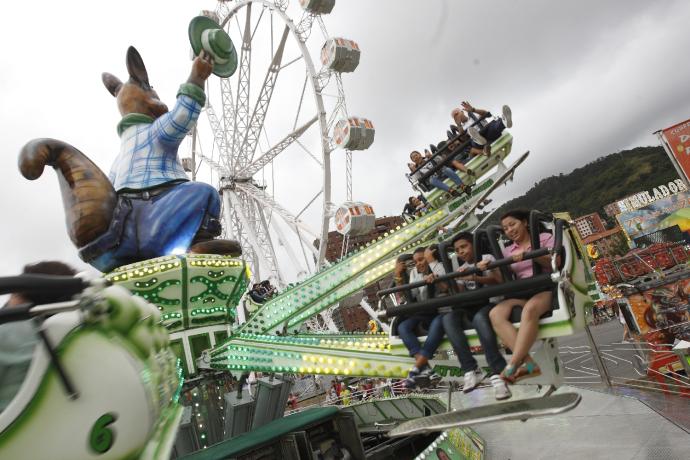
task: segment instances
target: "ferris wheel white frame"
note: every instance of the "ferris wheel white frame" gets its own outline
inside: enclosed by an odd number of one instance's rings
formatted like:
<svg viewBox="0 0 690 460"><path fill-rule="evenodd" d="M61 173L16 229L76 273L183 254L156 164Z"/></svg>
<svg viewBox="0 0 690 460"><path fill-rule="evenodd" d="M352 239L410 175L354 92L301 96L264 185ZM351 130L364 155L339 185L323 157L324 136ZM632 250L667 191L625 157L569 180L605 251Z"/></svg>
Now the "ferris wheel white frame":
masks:
<svg viewBox="0 0 690 460"><path fill-rule="evenodd" d="M273 242L269 233L269 223L264 208L279 216L296 235L300 245L307 272L310 268L310 254L315 270L325 264L326 245L330 221L334 208L331 198L331 172L330 153L336 148L329 134L335 122L348 116L341 74L325 66L317 72L306 44L314 22L318 23L325 40L329 37L320 14L304 10L298 23L293 22L286 13L288 0L240 0L230 6L228 1L220 0L216 10L221 27L229 28L233 19L241 9L246 8L244 29L240 28L239 20L235 20L242 37L239 54L237 90L234 97L229 79L220 79L223 115L219 117L209 99L205 108L219 156L217 160L202 153L196 153L220 178L226 236L240 241L245 252L244 257L254 272L254 279L270 278L281 287L287 283L278 263ZM297 215L290 212L253 181L252 177L268 165L289 146L295 142L321 166L323 182L321 189ZM306 76L292 131L260 155L255 154L277 78L281 70L300 59L304 60ZM271 39L272 58L253 110L249 109L249 93L253 36L267 10L279 17L285 25L280 43L274 51ZM321 158L310 152L299 140L300 136L317 122L320 130ZM297 127L308 80L311 82L317 113L303 125ZM321 228L313 231L299 216L322 197ZM333 76L337 90L336 101L328 118L323 99L322 93ZM298 264L298 257L278 224L270 226L293 263ZM350 150L345 150L346 199L352 200L352 156ZM291 35L301 54L286 64L281 64L287 37ZM262 9L258 20L252 25L252 5L259 5ZM313 244L314 239L320 242L318 249ZM271 18L271 35L273 35L273 22Z"/></svg>

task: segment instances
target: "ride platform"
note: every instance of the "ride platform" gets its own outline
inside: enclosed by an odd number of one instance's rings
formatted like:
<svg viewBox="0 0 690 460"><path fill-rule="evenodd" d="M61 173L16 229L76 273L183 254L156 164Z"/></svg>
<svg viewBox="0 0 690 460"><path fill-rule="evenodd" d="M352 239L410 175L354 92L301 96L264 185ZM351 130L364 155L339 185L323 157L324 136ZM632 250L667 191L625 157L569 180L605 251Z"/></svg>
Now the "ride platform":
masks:
<svg viewBox="0 0 690 460"><path fill-rule="evenodd" d="M671 415L656 411L636 397L625 396L580 387L562 386L554 394L579 393L582 397L579 406L563 414L542 418L533 418L524 422L517 420L486 424L479 424L472 427L486 443L485 458L508 458L512 460L529 459L551 459L557 456L560 460L590 458L622 459L631 460L656 458L671 459L686 459L690 450L690 433L669 419ZM452 395L451 404L455 410L495 403L491 389L479 389L467 394L457 392ZM527 386L512 386L513 396L508 402L535 396L535 389ZM690 406L689 398L677 398L674 410L687 411Z"/></svg>

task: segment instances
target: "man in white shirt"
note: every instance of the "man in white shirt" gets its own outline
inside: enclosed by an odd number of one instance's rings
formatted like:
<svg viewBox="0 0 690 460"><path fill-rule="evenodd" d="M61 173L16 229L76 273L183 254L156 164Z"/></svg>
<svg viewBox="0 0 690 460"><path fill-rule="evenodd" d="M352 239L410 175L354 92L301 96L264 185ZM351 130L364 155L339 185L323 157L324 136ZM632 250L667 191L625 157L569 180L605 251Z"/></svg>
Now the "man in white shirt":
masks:
<svg viewBox="0 0 690 460"><path fill-rule="evenodd" d="M459 308L443 316L442 322L446 333L460 362L461 368L465 371L463 391L467 393L477 387L486 376L473 356L466 336L464 332L465 328L475 328L492 374L490 380L493 387L496 399L507 399L512 395L499 374L507 364L498 348L497 340L488 315L498 299L490 298L486 306L478 308ZM494 257L490 255L482 255L482 260L475 264L475 257L473 245L473 235L468 232L462 232L454 238L453 243L457 258L453 268L458 271L467 271L475 267L481 269L482 273L465 276L457 279L459 290L475 290L485 285L498 284L502 282L502 277L497 269L485 270L489 263L495 261Z"/></svg>
<svg viewBox="0 0 690 460"><path fill-rule="evenodd" d="M453 109L451 115L461 133L467 132L472 140L470 152L472 156L483 154L490 155L490 144L498 139L501 135L504 129L512 127L512 111L508 105L504 105L502 109L503 118L496 118L490 121L486 118L475 124L475 118L487 117L491 115L488 111L475 108L468 101L463 101L460 108Z"/></svg>

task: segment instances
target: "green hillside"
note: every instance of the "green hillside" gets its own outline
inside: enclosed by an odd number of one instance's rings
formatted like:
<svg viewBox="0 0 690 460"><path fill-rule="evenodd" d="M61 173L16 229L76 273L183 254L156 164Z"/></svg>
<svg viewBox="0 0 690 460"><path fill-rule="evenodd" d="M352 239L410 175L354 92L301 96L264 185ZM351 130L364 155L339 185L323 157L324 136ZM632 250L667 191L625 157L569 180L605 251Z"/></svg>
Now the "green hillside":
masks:
<svg viewBox="0 0 690 460"><path fill-rule="evenodd" d="M506 211L513 208L526 208L539 209L546 212L568 211L575 217L598 211L604 219L603 206L642 190L649 190L658 185L679 178L662 147L655 147L640 147L601 157L590 163L569 173L546 178L535 184L526 194L508 201L494 211L489 223L497 223L501 215Z"/></svg>

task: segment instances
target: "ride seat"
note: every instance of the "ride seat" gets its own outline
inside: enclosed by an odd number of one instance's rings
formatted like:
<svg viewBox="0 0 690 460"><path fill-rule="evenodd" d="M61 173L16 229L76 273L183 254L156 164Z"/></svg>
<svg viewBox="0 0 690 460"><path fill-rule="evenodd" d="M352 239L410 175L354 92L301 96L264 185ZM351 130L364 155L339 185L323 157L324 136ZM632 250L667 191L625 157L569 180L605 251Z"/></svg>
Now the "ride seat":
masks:
<svg viewBox="0 0 690 460"><path fill-rule="evenodd" d="M401 316L397 317L394 317L391 323L390 328L390 336L399 336L398 331L398 327L401 322L408 318L407 316ZM415 328L415 335L419 337L423 337L427 336L428 332L429 322L427 321L421 321Z"/></svg>

